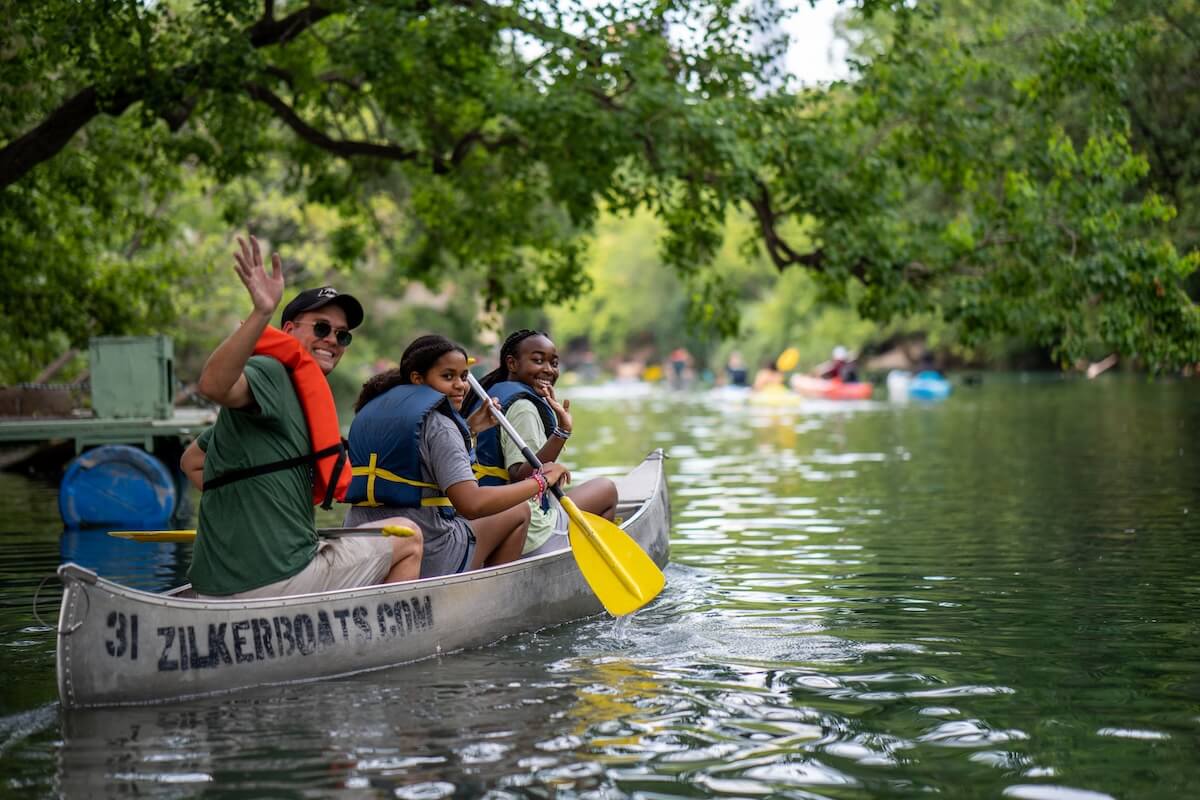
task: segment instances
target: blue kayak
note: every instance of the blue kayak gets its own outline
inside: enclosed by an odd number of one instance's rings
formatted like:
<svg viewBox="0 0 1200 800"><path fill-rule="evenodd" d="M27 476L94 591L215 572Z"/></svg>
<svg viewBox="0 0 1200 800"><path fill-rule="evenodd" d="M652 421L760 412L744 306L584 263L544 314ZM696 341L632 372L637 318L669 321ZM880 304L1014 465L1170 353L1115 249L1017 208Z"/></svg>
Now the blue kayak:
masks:
<svg viewBox="0 0 1200 800"><path fill-rule="evenodd" d="M913 375L905 371L894 371L887 376L887 384L889 395L895 400L915 399L922 400L939 400L947 398L951 392L951 384L941 373L931 370L926 370Z"/></svg>
<svg viewBox="0 0 1200 800"><path fill-rule="evenodd" d="M916 374L909 383L909 396L915 399L943 399L950 395L951 389L951 384L946 378L936 371L923 371Z"/></svg>

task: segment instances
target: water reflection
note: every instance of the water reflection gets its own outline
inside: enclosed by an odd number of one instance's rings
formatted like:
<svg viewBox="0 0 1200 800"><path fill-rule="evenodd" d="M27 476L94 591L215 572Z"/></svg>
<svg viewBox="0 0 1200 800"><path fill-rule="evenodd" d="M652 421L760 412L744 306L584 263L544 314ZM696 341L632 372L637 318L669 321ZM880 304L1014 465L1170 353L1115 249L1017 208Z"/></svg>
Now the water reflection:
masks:
<svg viewBox="0 0 1200 800"><path fill-rule="evenodd" d="M0 776L13 796L97 794L177 797L214 792L259 795L378 797L514 796L905 797L921 796L1062 798L1191 796L1200 780L1195 754L1200 743L1200 551L1196 537L1200 459L1189 444L1200 421L1200 393L1189 385L1130 381L1093 385L1065 382L1021 385L992 382L935 406L868 404L760 410L686 395L580 399L572 451L589 474L615 474L659 443L668 448L675 522L667 591L622 629L602 617L507 640L494 647L332 682L276 688L158 707L59 714L53 700L53 637L27 615L32 587L62 556L153 589L179 583L188 554L180 548L65 535L33 512L1 545L6 614L0 645L11 688L0 688Z"/></svg>
<svg viewBox="0 0 1200 800"><path fill-rule="evenodd" d="M151 543L134 541L110 536L106 530L92 529L65 529L60 538L60 557L63 562L73 562L124 585L148 591L161 591L185 583L187 567L190 563L190 548L168 543Z"/></svg>

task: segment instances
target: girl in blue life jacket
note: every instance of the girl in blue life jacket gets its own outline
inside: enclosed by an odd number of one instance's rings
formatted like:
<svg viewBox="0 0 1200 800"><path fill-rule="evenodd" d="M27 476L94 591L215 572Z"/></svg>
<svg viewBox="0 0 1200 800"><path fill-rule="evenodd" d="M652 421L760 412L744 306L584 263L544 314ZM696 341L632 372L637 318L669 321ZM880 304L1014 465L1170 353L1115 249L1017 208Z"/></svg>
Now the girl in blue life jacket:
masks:
<svg viewBox="0 0 1200 800"><path fill-rule="evenodd" d="M494 424L487 407L479 407L468 425L459 412L468 391L466 350L441 335L420 336L404 351L398 368L376 375L365 384L355 405L356 415L349 432L349 453L353 475L345 501L355 504L344 519L347 526L355 526L403 513L419 524L425 537L420 577L450 574L506 563L521 556L530 517L528 500L539 497L568 473L560 464L545 463L542 471L505 486L480 488L472 468L472 425L479 431Z"/></svg>
<svg viewBox="0 0 1200 800"><path fill-rule="evenodd" d="M555 345L543 331L518 330L505 339L500 352L500 366L481 380L481 386L495 399L518 433L543 462L557 461L573 429L569 400L558 401L554 387L559 375L559 359ZM498 427L480 433L476 456L481 485L502 485L527 479L532 470L508 435ZM544 495L539 501L531 501L531 519L524 549L526 556L569 547L567 514L556 503L552 504ZM567 492L580 508L612 521L619 496L615 484L607 478L595 478ZM477 407L478 397L468 400L468 408Z"/></svg>

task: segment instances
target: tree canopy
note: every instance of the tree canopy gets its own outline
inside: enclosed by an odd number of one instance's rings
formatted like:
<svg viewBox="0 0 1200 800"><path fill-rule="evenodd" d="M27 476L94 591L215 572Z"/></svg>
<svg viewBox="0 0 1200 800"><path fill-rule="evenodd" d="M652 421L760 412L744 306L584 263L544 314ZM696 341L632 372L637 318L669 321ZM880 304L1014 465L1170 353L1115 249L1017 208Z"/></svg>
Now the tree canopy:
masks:
<svg viewBox="0 0 1200 800"><path fill-rule="evenodd" d="M409 284L465 287L493 309L564 304L588 290L583 254L601 212L654 214L662 227L661 258L676 274L695 322L726 334L736 330L744 296L721 253L730 213L754 220L749 242L775 270L801 269L816 277L825 301L851 303L869 320L931 314L946 320L967 343L998 334L1023 334L1068 361L1096 342L1160 368L1200 360L1200 319L1184 285L1196 268L1195 152L1184 137L1195 125L1195 0L1152 3L945 0L937 4L861 0L847 6L846 30L855 44L852 80L798 92L770 72L784 42L771 35L782 8L732 0L593 2L167 0L163 1L6 3L9 23L0 40L0 302L6 318L0 379L26 379L61 349L93 335L162 329L205 298L212 248L197 247L196 204L215 206L231 230L281 222L262 213L265 199L278 192L324 210L317 256L308 219L293 219L268 231L296 275L319 276L333 263L348 268L368 255L386 269L397 298Z"/></svg>

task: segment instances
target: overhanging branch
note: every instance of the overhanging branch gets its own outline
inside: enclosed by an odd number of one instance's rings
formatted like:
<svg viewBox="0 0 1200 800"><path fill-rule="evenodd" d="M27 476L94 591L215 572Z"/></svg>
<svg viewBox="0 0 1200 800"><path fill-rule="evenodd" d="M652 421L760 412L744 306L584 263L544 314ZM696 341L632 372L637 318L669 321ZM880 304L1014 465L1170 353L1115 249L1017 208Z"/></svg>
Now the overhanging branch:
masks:
<svg viewBox="0 0 1200 800"><path fill-rule="evenodd" d="M793 266L801 266L817 272L827 271L827 253L822 247L802 254L795 251L784 239L778 229L779 215L773 209L769 190L765 182L755 177L754 182L758 189L758 194L749 198L748 201L758 220L761 234L769 255L774 266L780 271ZM861 261L849 270L851 276L865 282L867 277L867 264Z"/></svg>
<svg viewBox="0 0 1200 800"><path fill-rule="evenodd" d="M100 114L119 116L135 103L143 99L147 86L135 85L105 98L94 84L83 89L48 114L44 120L31 130L0 148L0 190L19 180L37 165L56 156L78 131ZM263 16L245 32L255 49L289 42L334 12L315 3L300 9L281 19L274 19L273 4L267 2ZM193 64L176 68L174 75L179 85L194 84L198 71ZM166 121L176 127L181 123L177 118L181 105L176 105ZM179 97L182 107L190 110L187 101Z"/></svg>
<svg viewBox="0 0 1200 800"><path fill-rule="evenodd" d="M420 151L394 145L355 140L334 139L309 124L279 97L262 85L253 83L245 83L244 87L250 96L270 108L278 118L304 141L316 147L341 157L363 156L395 161L414 161L421 156ZM435 165L435 172L439 171Z"/></svg>

